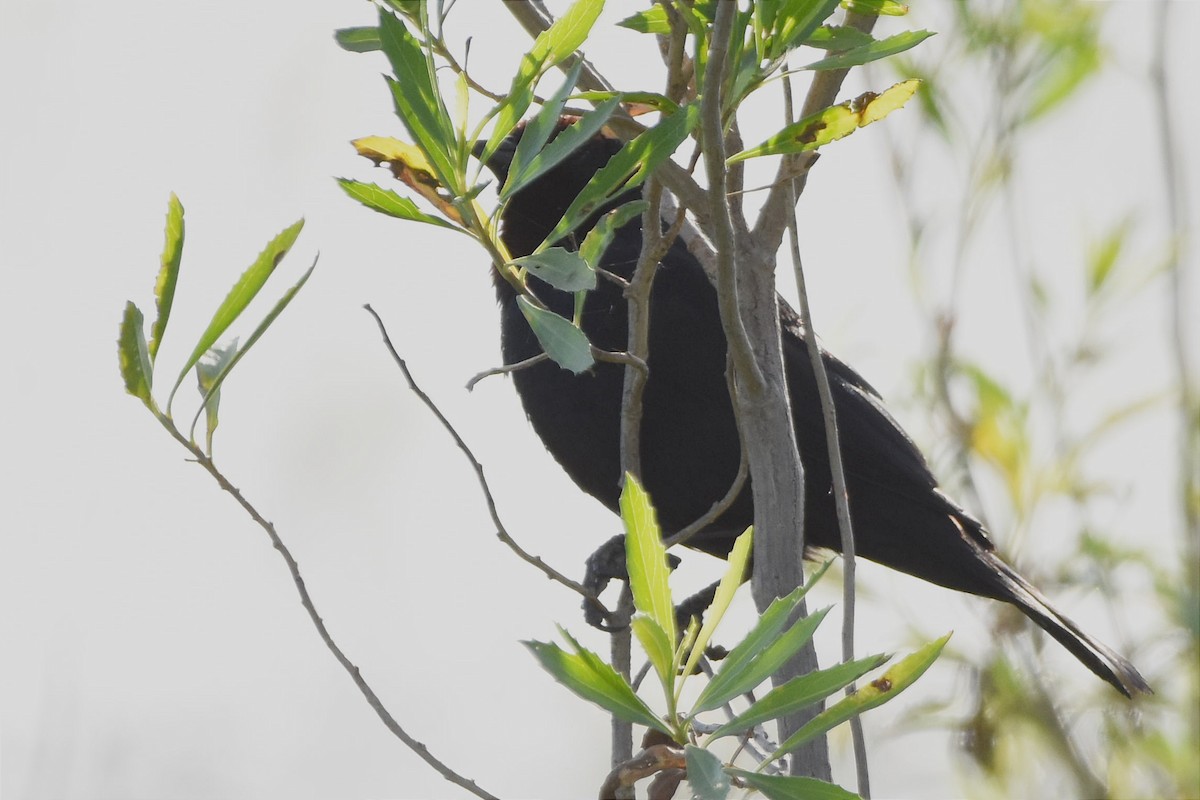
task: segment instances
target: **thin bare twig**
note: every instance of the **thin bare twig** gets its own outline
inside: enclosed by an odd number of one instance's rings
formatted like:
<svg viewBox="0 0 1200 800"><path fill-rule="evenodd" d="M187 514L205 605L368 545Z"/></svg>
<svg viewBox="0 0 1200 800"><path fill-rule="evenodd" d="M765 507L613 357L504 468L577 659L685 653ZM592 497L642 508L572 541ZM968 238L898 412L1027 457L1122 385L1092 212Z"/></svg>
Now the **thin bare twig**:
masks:
<svg viewBox="0 0 1200 800"><path fill-rule="evenodd" d="M533 366L541 362L549 359L549 355L543 352L529 358L516 363L488 369L481 372L472 377L466 384L465 387L470 392L482 379L496 375L509 374L513 372Z"/></svg>
<svg viewBox="0 0 1200 800"><path fill-rule="evenodd" d="M170 418L156 413L160 421L172 436L190 452L197 463L213 477L221 488L228 493L267 534L273 546L281 555L291 576L302 605L326 647L350 676L354 684L389 731L448 781L485 800L499 800L495 796L478 786L474 781L463 776L434 756L425 745L409 735L387 709L361 673L336 643L316 608L302 576L297 562L271 522L265 519L260 513L224 475L205 452L179 432Z"/></svg>
<svg viewBox="0 0 1200 800"><path fill-rule="evenodd" d="M499 517L494 497L487 482L482 465L454 427L428 395L416 383L405 361L396 350L381 318L368 303L364 308L375 320L387 349L404 376L409 388L425 404L451 436L470 463L475 472L498 538L523 560L541 571L550 579L576 592L607 617L610 612L597 598L580 584L572 580L548 565L541 557L528 553L510 535Z"/></svg>

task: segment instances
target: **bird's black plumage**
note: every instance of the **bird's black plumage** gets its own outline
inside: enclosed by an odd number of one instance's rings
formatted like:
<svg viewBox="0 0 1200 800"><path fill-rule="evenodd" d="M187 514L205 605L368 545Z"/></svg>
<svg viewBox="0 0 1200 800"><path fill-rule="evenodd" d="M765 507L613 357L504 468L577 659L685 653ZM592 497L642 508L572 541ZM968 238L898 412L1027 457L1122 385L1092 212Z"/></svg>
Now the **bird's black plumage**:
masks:
<svg viewBox="0 0 1200 800"><path fill-rule="evenodd" d="M944 495L915 444L886 411L876 391L847 365L827 354L823 356L834 394L858 555L952 589L1011 603L1062 644L1086 666L1126 695L1150 688L1131 663L1087 635L1053 607L1043 595L997 556L980 522ZM698 260L677 240L658 266L651 297L649 375L644 397L641 435L642 477L665 531L678 531L698 518L728 491L739 467L740 447L726 381L726 342L719 317L717 297ZM532 425L552 455L580 488L617 512L620 480L619 440L623 366L603 362L579 377L547 360L511 375ZM796 435L805 472L805 532L807 546L840 549L823 420L807 349L809 345L795 313L780 299L784 357ZM621 146L617 141L598 135L559 165L514 196L503 211L501 236L514 256L528 255L548 234L589 179ZM627 302L618 283L605 279L587 296L581 324L593 344L609 351L627 348ZM505 364L515 364L542 351L515 301L515 291L497 275L495 282L501 309L501 342ZM687 545L723 558L753 517L752 495L748 484L730 508ZM642 237L640 217L620 229L601 261L606 270L629 279L639 256ZM555 311L570 317L574 298L533 281L540 297ZM638 195L636 190L607 204L561 243L572 250L603 212ZM520 131L503 145L488 165L503 181Z"/></svg>

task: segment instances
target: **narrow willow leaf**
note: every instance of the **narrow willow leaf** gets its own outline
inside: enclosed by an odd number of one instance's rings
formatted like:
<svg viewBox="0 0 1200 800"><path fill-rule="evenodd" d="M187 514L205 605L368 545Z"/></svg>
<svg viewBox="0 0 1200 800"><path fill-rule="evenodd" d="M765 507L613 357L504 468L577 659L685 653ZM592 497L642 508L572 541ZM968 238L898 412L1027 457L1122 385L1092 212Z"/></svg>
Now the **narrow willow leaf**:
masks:
<svg viewBox="0 0 1200 800"><path fill-rule="evenodd" d="M674 644L662 627L647 615L639 614L633 618L630 624L633 632L646 654L667 695L673 695L676 676L676 666L674 662Z"/></svg>
<svg viewBox="0 0 1200 800"><path fill-rule="evenodd" d="M860 796L835 784L829 783L811 777L768 775L729 767L728 773L742 779L751 788L760 792L769 800L860 800Z"/></svg>
<svg viewBox="0 0 1200 800"><path fill-rule="evenodd" d="M405 184L437 209L448 219L462 225L462 212L455 206L454 197L446 193L447 185L437 176L437 171L421 147L390 137L366 136L351 141L357 153L378 165L386 163L393 176Z"/></svg>
<svg viewBox="0 0 1200 800"><path fill-rule="evenodd" d="M505 189L527 168L529 163L545 146L553 134L558 124L567 100L573 91L583 68L583 63L581 59L567 75L563 83L555 93L547 99L538 113L526 123L508 168L508 177ZM505 199L516 189L509 189L500 193L501 200Z"/></svg>
<svg viewBox="0 0 1200 800"><path fill-rule="evenodd" d="M848 11L869 15L884 16L906 16L910 8L897 0L842 0L841 6Z"/></svg>
<svg viewBox="0 0 1200 800"><path fill-rule="evenodd" d="M804 42L806 46L833 51L848 50L866 45L875 40L869 35L849 26L833 26L825 25L816 29Z"/></svg>
<svg viewBox="0 0 1200 800"><path fill-rule="evenodd" d="M921 30L919 31L908 31L833 55L807 65L802 69L811 70L827 70L848 68L864 64L903 52L915 46L935 34L931 31Z"/></svg>
<svg viewBox="0 0 1200 800"><path fill-rule="evenodd" d="M265 248L250 267L246 269L217 309L186 362L171 392L172 399L183 380L203 354L217 341L257 295L278 264L290 249L303 227L305 220L301 219L278 234ZM171 404L168 400L168 412Z"/></svg>
<svg viewBox="0 0 1200 800"><path fill-rule="evenodd" d="M637 32L655 34L671 34L671 28L665 7L655 4L649 8L640 11L616 23L617 25Z"/></svg>
<svg viewBox="0 0 1200 800"><path fill-rule="evenodd" d="M711 733L712 739L743 732L760 723L779 718L823 700L887 661L889 656L882 654L867 657L796 677L773 689L744 711Z"/></svg>
<svg viewBox="0 0 1200 800"><path fill-rule="evenodd" d="M760 617L754 628L721 662L720 669L704 688L693 707L692 716L719 706L741 693L757 685L762 679L755 681L755 663L779 636L808 591L824 575L832 561L828 561L816 571L805 584L782 598L777 598Z"/></svg>
<svg viewBox="0 0 1200 800"><path fill-rule="evenodd" d="M752 527L748 527L735 541L729 556L727 569L720 582L710 605L705 614L705 621L697 636L695 643L691 647L690 654L683 671L683 675L692 675L716 629L728 608L735 594L745 577L751 551L752 537Z"/></svg>
<svg viewBox="0 0 1200 800"><path fill-rule="evenodd" d="M589 231L579 249L579 255L594 269L599 266L604 253L616 232L633 218L643 212L648 206L647 201L636 200L624 204L601 217L595 226Z"/></svg>
<svg viewBox="0 0 1200 800"><path fill-rule="evenodd" d="M239 362L262 336L274 321L286 308L306 283L316 266L318 260L314 259L313 263L294 285L285 293L258 325L242 347L237 348L229 362L218 364L219 369L211 377L211 389L202 389L204 396L204 405L202 409L207 408L209 395L218 392L225 379ZM211 434L216 425L211 425L208 432L208 451L211 452ZM200 412L197 410L197 415L193 418L192 427L193 434Z"/></svg>
<svg viewBox="0 0 1200 800"><path fill-rule="evenodd" d="M880 94L868 92L854 99L822 110L786 127L760 145L733 155L726 162L731 164L751 158L772 155L793 154L815 149L852 133L856 130L880 119L907 102L919 87L920 81L912 79L894 85Z"/></svg>
<svg viewBox="0 0 1200 800"><path fill-rule="evenodd" d="M388 80L397 114L412 137L428 159L439 182L450 189L452 194L461 194L461 181L453 161L446 147L455 141L452 124L427 59L427 53L397 17L380 8L380 31L382 47L393 69L395 79Z"/></svg>
<svg viewBox="0 0 1200 800"><path fill-rule="evenodd" d="M885 672L883 676L861 687L854 693L818 714L780 745L768 760L772 760L795 749L811 739L824 733L854 716L885 703L910 686L933 664L952 634L948 634L906 657Z"/></svg>
<svg viewBox="0 0 1200 800"><path fill-rule="evenodd" d="M596 273L579 254L560 247L553 247L541 252L515 259L512 263L528 269L534 275L557 289L568 292L595 289L597 284Z"/></svg>
<svg viewBox="0 0 1200 800"><path fill-rule="evenodd" d="M838 5L838 0L789 0L780 10L774 22L774 29L771 39L773 45L765 55L767 60L772 60L781 56L810 37L833 13Z"/></svg>
<svg viewBox="0 0 1200 800"><path fill-rule="evenodd" d="M130 394L141 399L146 406L152 408L153 404L151 393L152 379L152 368L144 333L144 318L142 312L131 300L126 305L119 329L118 346L119 367L126 390Z"/></svg>
<svg viewBox="0 0 1200 800"><path fill-rule="evenodd" d="M576 374L584 372L594 364L590 345L585 334L577 327L559 315L535 305L523 296L518 296L517 300L519 307L544 350L550 358L564 368Z"/></svg>
<svg viewBox="0 0 1200 800"><path fill-rule="evenodd" d="M564 160L598 133L607 122L619 105L619 99L613 99L599 104L596 108L588 112L564 130L542 149L531 157L528 163L522 166L519 174L515 175L511 172L499 196L501 202L506 201L517 191L526 186ZM524 144L526 133L520 141Z"/></svg>
<svg viewBox="0 0 1200 800"><path fill-rule="evenodd" d="M595 174L568 208L561 220L544 240L543 244L552 244L568 233L615 195L639 186L657 166L670 157L699 121L699 105L694 103L661 121L654 127L627 143Z"/></svg>
<svg viewBox="0 0 1200 800"><path fill-rule="evenodd" d="M220 379L227 370L231 362L238 356L238 342L235 338L231 343L225 346L214 346L196 363L196 370L199 391L202 397L202 410L206 417L205 440L205 452L211 456L213 436L219 423Z"/></svg>
<svg viewBox="0 0 1200 800"><path fill-rule="evenodd" d="M545 64L546 69L555 66L573 54L586 40L604 6L604 0L577 0L574 4L537 37L529 53L532 60Z"/></svg>
<svg viewBox="0 0 1200 800"><path fill-rule="evenodd" d="M156 309L156 317L151 327L148 354L150 361L153 362L166 329L170 315L180 267L184 240L184 210L177 196L172 192L169 201L165 229L165 240L154 290Z"/></svg>
<svg viewBox="0 0 1200 800"><path fill-rule="evenodd" d="M597 656L571 640L577 652L571 654L555 644L532 641L523 642L543 666L556 680L578 696L627 721L653 728L670 735L670 730L633 691L624 678Z"/></svg>
<svg viewBox="0 0 1200 800"><path fill-rule="evenodd" d="M369 26L365 27L355 27L335 30L335 40L340 47L346 51L360 53L377 51L382 49L382 45L378 26Z"/></svg>
<svg viewBox="0 0 1200 800"><path fill-rule="evenodd" d="M626 532L626 555L630 589L633 595L635 607L655 621L667 634L673 651L677 633L675 614L669 584L670 569L655 512L648 495L634 476L626 472L620 500L620 509Z"/></svg>
<svg viewBox="0 0 1200 800"><path fill-rule="evenodd" d="M349 196L374 211L396 218L425 223L462 233L463 229L441 218L422 212L412 199L402 196L391 190L385 189L375 184L342 178L337 178L338 184Z"/></svg>
<svg viewBox="0 0 1200 800"><path fill-rule="evenodd" d="M709 751L689 744L686 748L687 780L695 797L701 800L726 800L730 790L730 779L720 758Z"/></svg>
<svg viewBox="0 0 1200 800"><path fill-rule="evenodd" d="M679 109L679 105L661 93L646 91L586 91L573 94L570 99L575 100L585 100L591 102L601 102L614 99L631 106L645 106L668 115L673 114Z"/></svg>

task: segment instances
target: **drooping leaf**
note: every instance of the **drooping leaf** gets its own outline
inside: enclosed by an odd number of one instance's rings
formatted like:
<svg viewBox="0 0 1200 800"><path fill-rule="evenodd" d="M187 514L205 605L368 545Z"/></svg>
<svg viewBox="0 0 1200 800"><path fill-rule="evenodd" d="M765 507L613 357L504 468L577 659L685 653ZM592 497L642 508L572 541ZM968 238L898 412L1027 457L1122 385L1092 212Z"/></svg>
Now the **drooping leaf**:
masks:
<svg viewBox="0 0 1200 800"><path fill-rule="evenodd" d="M898 83L879 94L867 92L852 100L826 108L786 127L760 145L733 155L727 161L733 163L756 157L798 153L812 150L848 135L856 130L880 119L906 103L916 91L920 82L914 79Z"/></svg>
<svg viewBox="0 0 1200 800"><path fill-rule="evenodd" d="M534 275L559 290L570 292L595 289L597 282L596 273L578 253L559 247L552 247L540 252L515 259L512 263L528 269Z"/></svg>
<svg viewBox="0 0 1200 800"><path fill-rule="evenodd" d="M890 656L879 654L798 676L773 689L744 711L710 734L714 739L748 730L755 725L787 715L828 697L887 661Z"/></svg>
<svg viewBox="0 0 1200 800"><path fill-rule="evenodd" d="M729 767L728 773L740 778L751 788L760 792L769 800L860 800L859 795L834 784L808 777L796 776L767 775Z"/></svg>
<svg viewBox="0 0 1200 800"><path fill-rule="evenodd" d="M563 217L546 238L543 244L555 242L573 229L615 195L639 186L657 166L670 157L699 121L699 104L691 104L663 120L653 128L627 143L592 178L568 208Z"/></svg>
<svg viewBox="0 0 1200 800"><path fill-rule="evenodd" d="M861 65L906 51L935 34L931 31L921 30L919 31L907 31L881 40L873 41L840 53L834 54L805 66L805 70L827 70L848 68Z"/></svg>
<svg viewBox="0 0 1200 800"><path fill-rule="evenodd" d="M590 344L582 330L554 312L538 307L523 296L518 296L517 301L520 309L531 327L543 349L551 359L564 368L576 374L580 374L590 368L594 363Z"/></svg>
<svg viewBox="0 0 1200 800"><path fill-rule="evenodd" d="M648 495L634 476L627 472L620 500L621 515L626 531L626 553L629 584L637 610L654 620L667 635L672 652L677 635L675 615L669 584L670 569L655 512Z"/></svg>
<svg viewBox="0 0 1200 800"><path fill-rule="evenodd" d="M148 350L149 360L153 362L166 329L170 315L180 267L184 240L184 210L177 196L172 192L169 201L165 229L165 240L154 290L156 306L156 318L152 324Z"/></svg>
<svg viewBox="0 0 1200 800"><path fill-rule="evenodd" d="M782 743L769 760L774 759L793 750L854 716L885 703L910 686L933 664L952 634L948 634L906 657L885 672L883 676L859 688L856 692L821 712Z"/></svg>
<svg viewBox="0 0 1200 800"><path fill-rule="evenodd" d="M412 200L375 184L362 182L350 179L338 178L337 183L349 196L374 211L397 218L425 223L463 233L463 229L441 218L422 212Z"/></svg>
<svg viewBox="0 0 1200 800"><path fill-rule="evenodd" d="M205 440L205 451L211 456L213 437L219 422L220 380L238 353L237 338L225 346L215 345L197 362L196 369L198 388L202 398L202 410L206 417Z"/></svg>
<svg viewBox="0 0 1200 800"><path fill-rule="evenodd" d="M525 641L525 645L552 676L576 695L627 721L653 728L669 735L671 731L633 691L624 678L595 654L580 645L563 632L575 651L571 653L552 643Z"/></svg>
<svg viewBox="0 0 1200 800"><path fill-rule="evenodd" d="M375 26L343 28L335 31L335 40L342 49L350 52L363 53L377 51L382 49L379 27Z"/></svg>
<svg viewBox="0 0 1200 800"><path fill-rule="evenodd" d="M690 744L686 746L687 780L695 797L701 800L726 800L730 790L730 779L720 758L709 751Z"/></svg>
<svg viewBox="0 0 1200 800"><path fill-rule="evenodd" d="M152 407L152 367L145 338L143 313L131 300L126 305L119 329L118 346L119 369L127 392L143 401L147 407Z"/></svg>
<svg viewBox="0 0 1200 800"><path fill-rule="evenodd" d="M282 259L290 249L305 224L302 218L284 230L269 242L253 263L243 273L214 313L211 320L194 347L171 391L172 398L183 380L203 354L219 339L256 296ZM168 400L168 411L171 404Z"/></svg>

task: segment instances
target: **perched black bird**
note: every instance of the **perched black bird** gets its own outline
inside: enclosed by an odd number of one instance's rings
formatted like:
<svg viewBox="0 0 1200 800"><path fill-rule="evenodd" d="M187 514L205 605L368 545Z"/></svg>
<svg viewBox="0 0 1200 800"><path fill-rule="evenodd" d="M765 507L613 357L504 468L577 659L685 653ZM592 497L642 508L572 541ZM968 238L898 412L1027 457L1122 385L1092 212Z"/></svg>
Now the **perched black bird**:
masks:
<svg viewBox="0 0 1200 800"><path fill-rule="evenodd" d="M877 392L848 366L827 353L823 358L832 383L858 555L948 588L1012 603L1099 676L1125 694L1151 691L1132 663L1083 632L997 555L981 523L941 492L920 451L885 409ZM739 467L740 445L726 382L726 342L719 316L717 294L698 262L678 240L660 263L651 298L649 371L641 427L642 477L665 531L677 531L696 520L727 492ZM601 362L579 377L547 360L511 375L530 421L546 447L577 485L616 513L621 475L619 452L623 366ZM806 546L840 550L824 426L806 338L794 311L780 298L784 360L806 488ZM514 196L503 212L501 235L514 257L531 253L555 225L586 183L617 152L621 143L599 134L559 165ZM587 295L581 324L593 345L612 351L627 349L627 304L619 285L602 277L598 288ZM541 348L518 307L512 287L497 275L494 281L501 308L501 339L504 362L511 365L541 353ZM749 485L718 520L689 541L687 546L721 557L728 555L734 540L754 519ZM629 279L640 252L642 233L640 216L619 231L601 261L604 269ZM573 250L601 214L641 194L636 189L608 203L559 244ZM536 293L556 312L571 317L573 298L533 279ZM486 165L503 181L520 135L518 129Z"/></svg>

